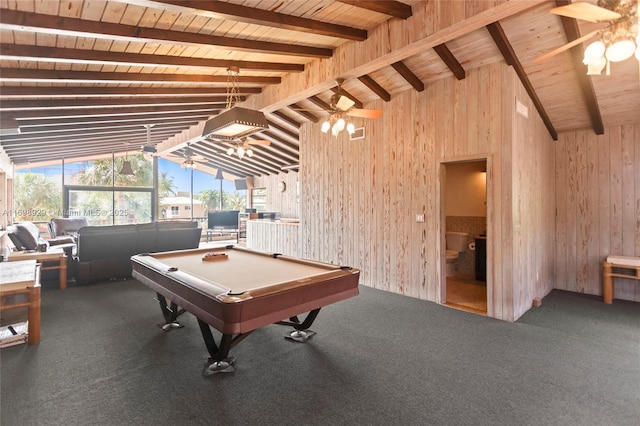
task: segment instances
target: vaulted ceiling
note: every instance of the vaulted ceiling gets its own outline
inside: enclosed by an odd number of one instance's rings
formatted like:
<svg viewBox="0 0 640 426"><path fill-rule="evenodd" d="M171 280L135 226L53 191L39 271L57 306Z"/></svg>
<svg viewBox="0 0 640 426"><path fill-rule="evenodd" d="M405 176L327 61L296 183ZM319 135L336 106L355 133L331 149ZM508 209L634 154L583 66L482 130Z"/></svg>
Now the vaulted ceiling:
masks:
<svg viewBox="0 0 640 426"><path fill-rule="evenodd" d="M551 14L550 9L568 1L469 1L239 0L217 1L173 0L0 0L0 145L17 167L136 151L148 143L158 148L158 155L183 155L187 146L201 159L199 167L212 173L219 168L240 177L273 174L299 161L299 129L304 122L323 122L331 95L337 90L336 78L346 78L343 88L360 108L375 100L390 101L395 94L407 90L422 91L427 84L442 78L464 79L468 71L496 61L506 61L520 76L553 138L560 132L589 128L601 135L607 126L636 122L640 116L640 65L635 58L611 65L611 76L587 76L582 60L583 44L538 63L534 59L602 26ZM230 144L200 138L205 121L225 109L230 81L228 69L235 65L241 70L236 82L241 103L265 112L270 128L249 138L270 141L269 146L253 146L254 156L241 159L225 154ZM436 13L450 24L430 32L429 17Z"/></svg>

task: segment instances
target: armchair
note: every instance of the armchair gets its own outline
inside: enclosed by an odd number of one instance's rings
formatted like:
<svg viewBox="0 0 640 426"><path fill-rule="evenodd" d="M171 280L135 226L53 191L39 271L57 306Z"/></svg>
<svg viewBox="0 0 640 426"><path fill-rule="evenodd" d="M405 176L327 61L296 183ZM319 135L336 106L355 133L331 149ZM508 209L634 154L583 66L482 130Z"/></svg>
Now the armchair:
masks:
<svg viewBox="0 0 640 426"><path fill-rule="evenodd" d="M65 218L62 217L51 219L48 225L50 234L52 239L58 238L62 236L69 236L73 237L74 241L77 239L78 230L82 227L89 226L87 219L84 217L79 217Z"/></svg>
<svg viewBox="0 0 640 426"><path fill-rule="evenodd" d="M8 234L12 242L17 250L36 250L40 244L45 244L48 246L53 246L65 244L69 246L70 243L74 243L73 238L64 236L47 240L40 237L40 232L37 226L31 222L21 222L8 227Z"/></svg>

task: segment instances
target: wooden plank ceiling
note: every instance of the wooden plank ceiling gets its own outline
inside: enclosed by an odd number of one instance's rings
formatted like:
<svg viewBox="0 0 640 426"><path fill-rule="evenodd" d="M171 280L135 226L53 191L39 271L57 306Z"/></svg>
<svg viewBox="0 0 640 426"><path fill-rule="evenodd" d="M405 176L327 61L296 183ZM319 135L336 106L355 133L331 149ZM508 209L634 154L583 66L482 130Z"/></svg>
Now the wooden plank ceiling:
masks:
<svg viewBox="0 0 640 426"><path fill-rule="evenodd" d="M224 110L230 85L228 68L235 65L241 70L237 82L241 103L259 95L270 87L284 84L290 75L303 74L313 61L333 61L336 50L345 43L360 43L387 20L410 22L416 9L426 7L421 0L385 1L308 0L304 1L247 0L210 1L174 0L0 0L0 144L17 167L137 151L144 145L158 146L160 154L180 162L188 146L206 171L223 170L239 177L279 173L284 166L299 163L299 127L306 121L321 122L329 115L323 110L336 89L335 79L343 76L327 74L319 78L326 83L316 94L282 93L280 100L257 107L265 112L271 128L249 138L271 141L269 146L254 146L254 157L241 159L225 154L230 144L197 138L206 120ZM571 19L564 23L548 10L567 1L529 1L515 8L513 14L489 20L479 28L472 26L432 48L408 53L392 63L381 61L364 74L349 75L343 86L359 107L377 99L389 100L403 90L423 91L426 84L442 78L464 79L467 71L500 60L512 65L529 91L553 138L558 132L589 128L600 135L606 126L636 122L640 114L640 84L638 60L632 59L612 65L611 76L585 77L585 68L580 62L583 44L538 64L533 59L593 30L595 24ZM441 1L439 7L443 14L456 2ZM467 9L481 2L466 1ZM401 41L403 34L389 35Z"/></svg>

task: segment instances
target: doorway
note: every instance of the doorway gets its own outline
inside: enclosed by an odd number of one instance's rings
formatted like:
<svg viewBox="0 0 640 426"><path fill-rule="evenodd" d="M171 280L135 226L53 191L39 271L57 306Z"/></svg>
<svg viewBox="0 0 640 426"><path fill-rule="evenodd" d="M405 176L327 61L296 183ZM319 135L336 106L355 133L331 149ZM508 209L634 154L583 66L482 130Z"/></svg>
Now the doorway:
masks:
<svg viewBox="0 0 640 426"><path fill-rule="evenodd" d="M487 282L487 162L485 158L443 163L442 195L443 211L441 227L443 231L442 245L443 249L442 304L455 308L487 316L488 309Z"/></svg>

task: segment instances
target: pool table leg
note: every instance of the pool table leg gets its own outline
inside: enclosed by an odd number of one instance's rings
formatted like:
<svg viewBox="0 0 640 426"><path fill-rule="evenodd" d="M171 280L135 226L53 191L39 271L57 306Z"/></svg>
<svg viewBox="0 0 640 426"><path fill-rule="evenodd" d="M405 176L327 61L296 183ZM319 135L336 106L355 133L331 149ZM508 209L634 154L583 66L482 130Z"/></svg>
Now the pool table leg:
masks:
<svg viewBox="0 0 640 426"><path fill-rule="evenodd" d="M182 315L186 311L183 309L178 309L178 306L173 302L170 303L170 306L167 305L167 301L165 297L158 293L157 294L157 301L159 302L162 314L165 320L165 324L162 325L161 328L166 331L176 328L180 328L184 326L177 321L178 316Z"/></svg>
<svg viewBox="0 0 640 426"><path fill-rule="evenodd" d="M309 329L315 320L319 313L321 308L318 308L308 313L306 317L303 322L300 322L297 316L296 317L292 317L287 321L281 321L277 322L277 324L289 326L292 326L295 330L285 335L285 338L293 340L299 342L304 342L317 333Z"/></svg>
<svg viewBox="0 0 640 426"><path fill-rule="evenodd" d="M221 372L234 372L235 358L228 356L231 349L250 334L251 332L236 335L228 334L223 334L220 341L219 346L215 341L209 325L198 318L198 323L210 357L204 371L204 375L206 376Z"/></svg>

